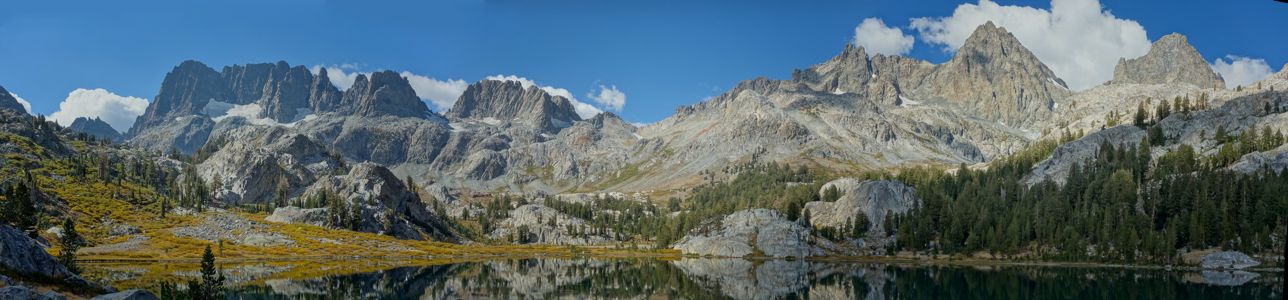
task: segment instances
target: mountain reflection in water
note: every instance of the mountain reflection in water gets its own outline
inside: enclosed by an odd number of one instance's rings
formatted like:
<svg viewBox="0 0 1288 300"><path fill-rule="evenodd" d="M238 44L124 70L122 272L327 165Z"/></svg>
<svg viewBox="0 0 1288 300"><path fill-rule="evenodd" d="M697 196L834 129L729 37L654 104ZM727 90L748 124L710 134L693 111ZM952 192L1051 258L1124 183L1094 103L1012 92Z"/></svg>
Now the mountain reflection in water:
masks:
<svg viewBox="0 0 1288 300"><path fill-rule="evenodd" d="M716 299L1035 299L1061 298L1096 299L1210 299L1217 298L1282 299L1284 286L1279 273L1229 272L1188 272L1147 269L1014 266L937 266L844 262L686 258L675 260L644 258L612 259L576 259L532 258L436 263L383 268L373 271L344 271L352 268L311 266L306 261L289 264L251 263L222 266L229 278L228 299L548 299L621 298ZM157 283L165 281L183 283L197 275L188 266L103 264L89 266L88 274L121 288L146 288L158 292ZM361 260L344 264L369 264Z"/></svg>

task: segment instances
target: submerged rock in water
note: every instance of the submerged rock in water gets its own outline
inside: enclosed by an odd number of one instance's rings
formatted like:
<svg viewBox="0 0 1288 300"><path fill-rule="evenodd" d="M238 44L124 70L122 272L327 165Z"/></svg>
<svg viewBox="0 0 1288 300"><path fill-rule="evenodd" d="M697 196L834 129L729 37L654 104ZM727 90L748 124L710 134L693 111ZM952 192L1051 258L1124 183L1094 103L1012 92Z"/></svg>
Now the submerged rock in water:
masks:
<svg viewBox="0 0 1288 300"><path fill-rule="evenodd" d="M1200 265L1204 268L1209 269L1242 269L1255 266L1260 265L1260 262L1243 253L1236 251L1223 251L1204 255L1201 259Z"/></svg>
<svg viewBox="0 0 1288 300"><path fill-rule="evenodd" d="M779 212L768 209L753 209L733 213L725 217L719 222L714 222L697 227L672 247L687 254L728 257L760 256L777 257L809 257L823 254L823 250L813 244L814 240L809 229L795 222L790 221Z"/></svg>

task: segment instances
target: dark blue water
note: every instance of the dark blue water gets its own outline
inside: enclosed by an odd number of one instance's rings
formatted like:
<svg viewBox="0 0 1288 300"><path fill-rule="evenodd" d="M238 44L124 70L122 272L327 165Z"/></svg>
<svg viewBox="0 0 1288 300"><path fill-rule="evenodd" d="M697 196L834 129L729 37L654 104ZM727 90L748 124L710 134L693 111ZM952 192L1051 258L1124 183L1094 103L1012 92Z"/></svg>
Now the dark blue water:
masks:
<svg viewBox="0 0 1288 300"><path fill-rule="evenodd" d="M399 267L368 273L326 275L309 278L290 278L290 267L244 264L225 269L231 274L227 298L232 299L703 299L1283 299L1282 273L1172 271L1148 269L1012 266L936 266L835 262L782 261L753 261L737 259L514 259ZM186 281L191 272L172 272L174 281ZM125 272L99 269L100 274Z"/></svg>

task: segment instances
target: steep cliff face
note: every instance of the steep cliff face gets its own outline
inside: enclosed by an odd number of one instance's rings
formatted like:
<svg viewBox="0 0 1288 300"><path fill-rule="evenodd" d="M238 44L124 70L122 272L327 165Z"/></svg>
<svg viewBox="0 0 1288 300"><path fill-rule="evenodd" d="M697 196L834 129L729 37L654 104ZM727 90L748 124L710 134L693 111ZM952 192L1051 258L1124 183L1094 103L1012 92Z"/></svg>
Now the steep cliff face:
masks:
<svg viewBox="0 0 1288 300"><path fill-rule="evenodd" d="M8 109L16 111L24 114L28 113L25 108L17 100L11 93L3 88L3 86L0 86L0 109Z"/></svg>
<svg viewBox="0 0 1288 300"><path fill-rule="evenodd" d="M1064 82L1013 36L1003 28L987 22L976 29L950 61L938 66L935 71L928 75L920 87L919 94L941 98L949 102L959 104L972 110L977 116L1021 127L1043 120L1055 107L1057 103L1070 94Z"/></svg>
<svg viewBox="0 0 1288 300"><path fill-rule="evenodd" d="M519 81L485 80L469 86L453 107L446 115L451 118L482 120L492 120L525 124L549 132L556 131L560 128L566 127L581 119L576 113L569 100L559 96L553 96L536 86L532 86L525 89Z"/></svg>
<svg viewBox="0 0 1288 300"><path fill-rule="evenodd" d="M1224 81L1220 75L1215 73L1194 47L1188 43L1187 37L1177 33L1172 33L1161 38L1152 45L1150 51L1144 56L1130 59L1122 58L1115 67L1114 77L1110 84L1124 84L1128 83L1145 84L1189 84L1204 88L1225 88Z"/></svg>
<svg viewBox="0 0 1288 300"><path fill-rule="evenodd" d="M131 137L141 135L145 132L166 122L179 118L195 115L205 115L203 110L211 100L231 99L226 83L221 74L200 62L190 60L182 63L167 73L161 85L160 91L149 105L144 114L138 117L128 133Z"/></svg>
<svg viewBox="0 0 1288 300"><path fill-rule="evenodd" d="M417 96L407 80L400 75L392 71L382 71L374 73L369 77L364 74L359 75L352 86L344 93L341 103L348 106L347 109L340 109L353 115L369 117L387 116L421 118L428 118L431 114L428 108Z"/></svg>

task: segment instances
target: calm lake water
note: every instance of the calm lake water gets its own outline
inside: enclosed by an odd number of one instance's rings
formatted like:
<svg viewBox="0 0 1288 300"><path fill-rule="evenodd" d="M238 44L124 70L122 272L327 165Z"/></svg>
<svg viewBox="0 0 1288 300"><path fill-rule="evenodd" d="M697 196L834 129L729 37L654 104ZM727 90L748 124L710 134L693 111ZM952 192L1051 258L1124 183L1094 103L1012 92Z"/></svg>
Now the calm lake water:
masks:
<svg viewBox="0 0 1288 300"><path fill-rule="evenodd" d="M222 265L230 281L228 299L573 299L596 298L623 299L1283 299L1282 273L1169 271L1146 269L1011 266L1001 267L907 265L844 262L752 261L737 259L542 259L392 262L374 261L241 263ZM196 276L196 264L156 264L88 264L87 276L109 282L119 288L148 288L156 291L158 282L184 282Z"/></svg>

